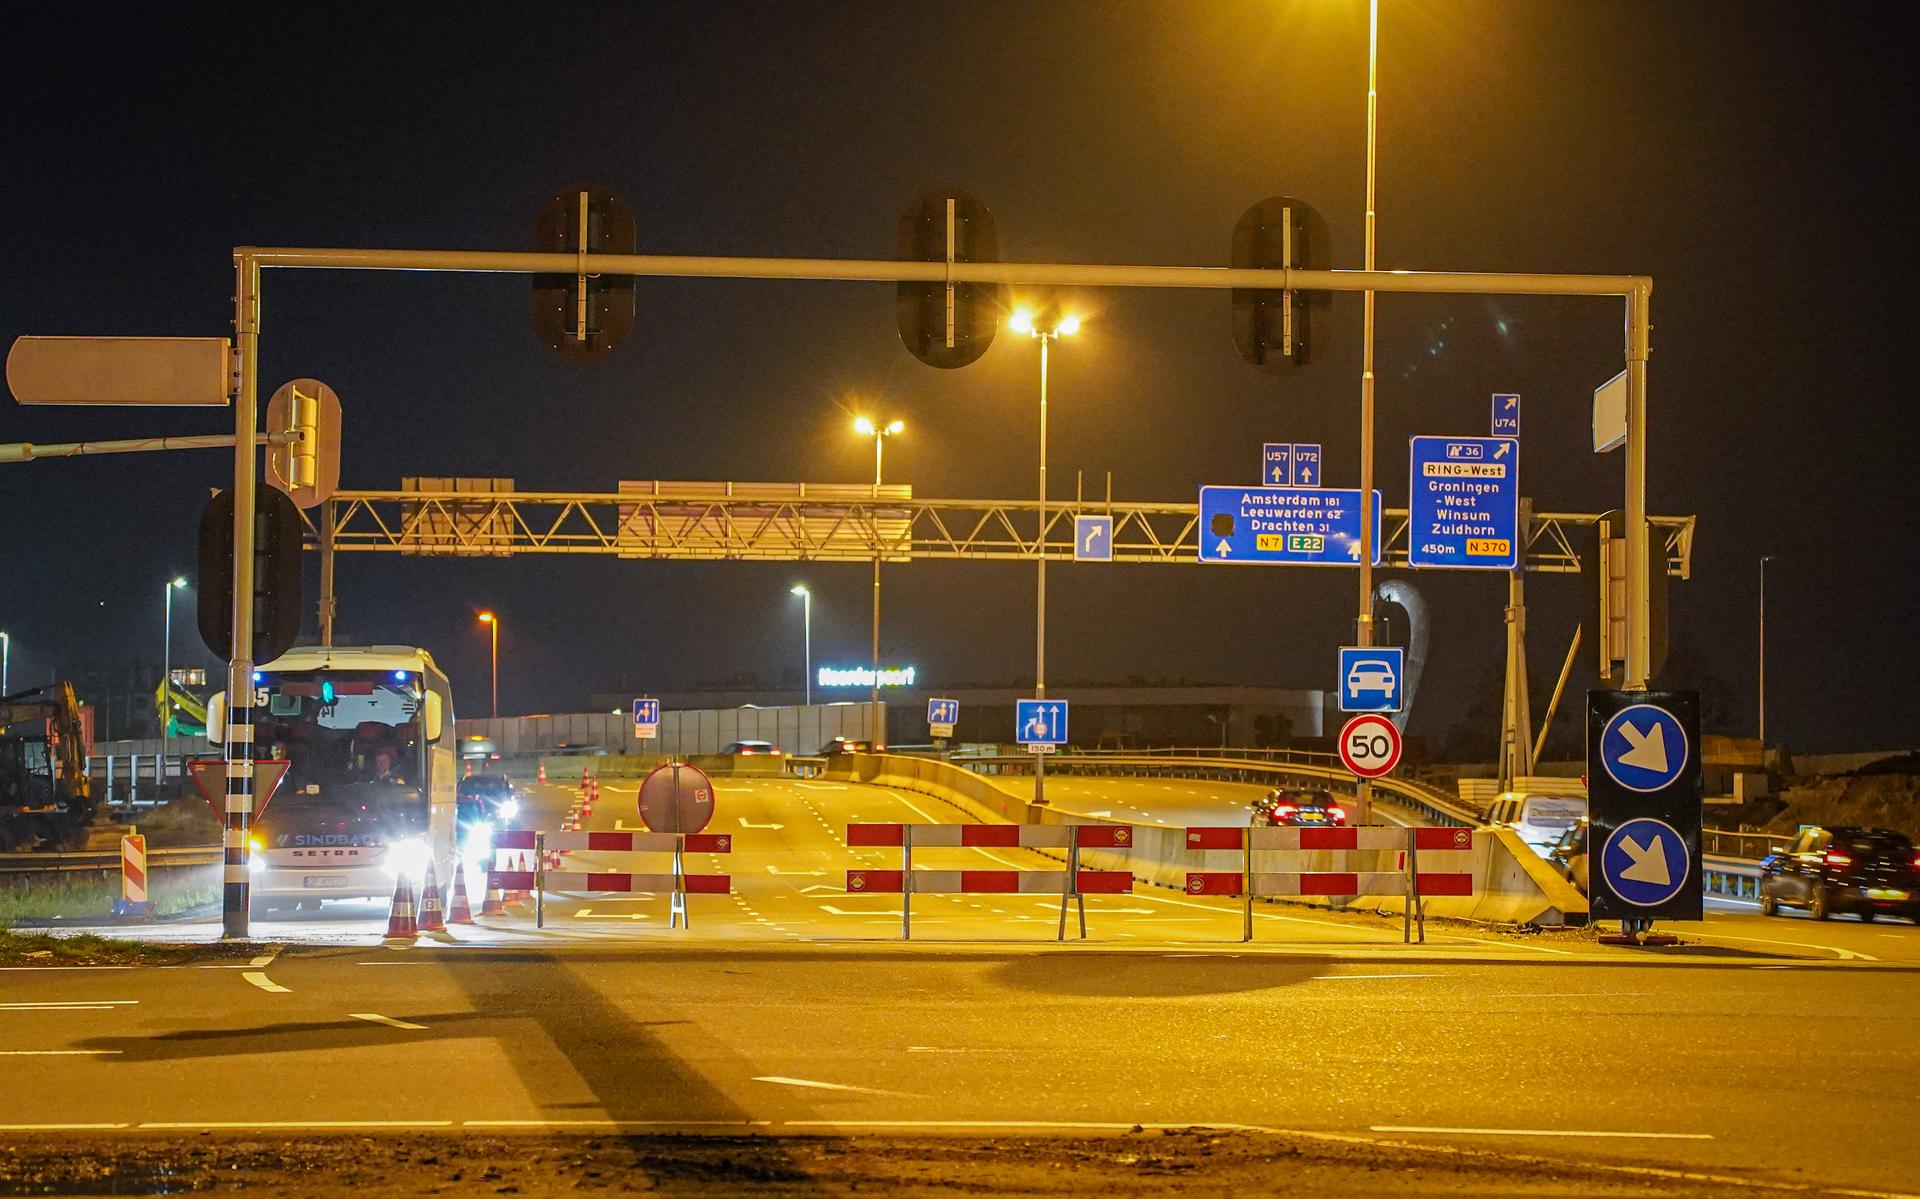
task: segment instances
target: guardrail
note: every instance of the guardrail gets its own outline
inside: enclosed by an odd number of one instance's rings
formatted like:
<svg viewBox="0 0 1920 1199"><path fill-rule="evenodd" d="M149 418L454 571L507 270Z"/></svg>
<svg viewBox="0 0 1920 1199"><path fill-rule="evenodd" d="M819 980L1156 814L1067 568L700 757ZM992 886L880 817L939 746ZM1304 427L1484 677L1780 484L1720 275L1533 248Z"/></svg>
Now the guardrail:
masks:
<svg viewBox="0 0 1920 1199"><path fill-rule="evenodd" d="M1757 899L1760 870L1758 862L1735 857L1717 855L1709 852L1704 854L1702 864L1704 889L1707 893L1736 898Z"/></svg>
<svg viewBox="0 0 1920 1199"><path fill-rule="evenodd" d="M107 850L0 854L0 875L72 872L119 872L121 865L121 850ZM218 846L148 850L149 868L156 869L217 865L223 861L223 850Z"/></svg>
<svg viewBox="0 0 1920 1199"><path fill-rule="evenodd" d="M792 756L785 759L786 773L796 777L809 778L816 777L826 770L829 761L826 757L808 756Z"/></svg>
<svg viewBox="0 0 1920 1199"><path fill-rule="evenodd" d="M1791 839L1787 834L1763 832L1746 832L1705 828L1702 832L1702 849L1705 854L1719 854L1756 861L1764 857L1776 847L1783 845Z"/></svg>
<svg viewBox="0 0 1920 1199"><path fill-rule="evenodd" d="M1270 763L1236 759L1152 757L1077 753L1049 757L1048 773L1132 777L1196 777L1269 786L1325 783L1350 791L1355 783L1351 774L1340 766L1323 766L1308 762ZM1414 781L1389 777L1373 780L1376 797L1384 793L1387 802L1442 826L1479 827L1484 823L1479 814L1459 804L1437 788ZM983 775L1024 775L1033 773L1032 755L952 760L952 765Z"/></svg>
<svg viewBox="0 0 1920 1199"><path fill-rule="evenodd" d="M1165 757L1199 759L1215 759L1277 763L1299 762L1339 762L1339 755L1334 752L1265 748L1212 747L1195 746L1191 747L1149 747L1134 749L1076 749L1073 756L1090 757Z"/></svg>

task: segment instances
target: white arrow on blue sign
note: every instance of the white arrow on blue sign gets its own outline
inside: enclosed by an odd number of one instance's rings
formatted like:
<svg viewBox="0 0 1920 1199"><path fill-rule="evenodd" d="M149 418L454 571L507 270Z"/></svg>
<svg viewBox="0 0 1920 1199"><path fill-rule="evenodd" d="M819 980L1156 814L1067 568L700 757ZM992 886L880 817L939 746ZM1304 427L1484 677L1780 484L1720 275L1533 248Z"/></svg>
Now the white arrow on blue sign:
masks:
<svg viewBox="0 0 1920 1199"><path fill-rule="evenodd" d="M1491 434L1497 437L1520 437L1520 394L1494 394L1492 398Z"/></svg>
<svg viewBox="0 0 1920 1199"><path fill-rule="evenodd" d="M1518 441L1514 438L1417 436L1411 440L1409 497L1408 560L1410 566L1513 570L1519 565L1519 532Z"/></svg>
<svg viewBox="0 0 1920 1199"><path fill-rule="evenodd" d="M1293 484L1299 487L1318 487L1322 485L1321 459L1323 447L1317 443L1294 443L1293 448Z"/></svg>
<svg viewBox="0 0 1920 1199"><path fill-rule="evenodd" d="M1335 566L1357 565L1361 554L1359 489L1287 488L1242 488L1223 486L1203 486L1199 498L1198 558L1203 563L1297 564ZM1373 492L1373 564L1380 564L1382 512L1380 492Z"/></svg>
<svg viewBox="0 0 1920 1199"><path fill-rule="evenodd" d="M1659 792L1672 785L1686 768L1691 750L1684 727L1673 714L1655 704L1641 703L1622 709L1607 722L1600 739L1602 765L1610 777L1621 786L1639 793Z"/></svg>
<svg viewBox="0 0 1920 1199"><path fill-rule="evenodd" d="M1063 700L1035 699L1017 701L1016 710L1017 742L1026 745L1064 745L1068 738L1068 702Z"/></svg>
<svg viewBox="0 0 1920 1199"><path fill-rule="evenodd" d="M1294 446L1290 443L1264 443L1262 453L1261 484L1265 486L1287 486L1293 484L1293 456Z"/></svg>
<svg viewBox="0 0 1920 1199"><path fill-rule="evenodd" d="M1113 560L1113 517L1105 515L1077 515L1074 519L1074 560L1108 562Z"/></svg>
<svg viewBox="0 0 1920 1199"><path fill-rule="evenodd" d="M1662 820L1642 816L1620 824L1609 837L1600 856L1600 869L1608 889L1625 902L1642 907L1656 907L1673 898L1687 884L1690 873L1690 858L1686 843L1677 830Z"/></svg>
<svg viewBox="0 0 1920 1199"><path fill-rule="evenodd" d="M633 703L633 722L637 725L657 725L659 721L659 701L655 699L636 699Z"/></svg>
<svg viewBox="0 0 1920 1199"><path fill-rule="evenodd" d="M959 705L957 700L931 697L928 701L927 720L930 725L952 726L957 723Z"/></svg>

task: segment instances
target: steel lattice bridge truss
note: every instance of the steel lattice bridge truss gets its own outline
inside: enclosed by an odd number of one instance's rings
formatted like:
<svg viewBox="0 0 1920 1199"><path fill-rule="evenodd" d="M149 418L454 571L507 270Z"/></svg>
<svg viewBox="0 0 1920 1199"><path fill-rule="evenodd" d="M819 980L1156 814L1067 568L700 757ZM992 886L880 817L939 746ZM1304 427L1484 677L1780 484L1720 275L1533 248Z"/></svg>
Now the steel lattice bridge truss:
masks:
<svg viewBox="0 0 1920 1199"><path fill-rule="evenodd" d="M840 484L626 482L614 493L519 492L506 480L447 481L443 490L340 491L329 505L307 512L309 545L341 552L387 552L427 556L509 556L523 554L592 554L638 559L887 562L935 559L1026 560L1072 560L1075 515L1111 516L1114 562L1198 564L1198 504L1049 501L1041 530L1038 500L915 500L909 486ZM1531 571L1577 573L1600 515L1533 512L1524 536L1524 566ZM1695 517L1651 516L1657 551L1670 576L1689 577ZM1383 510L1383 565L1406 566L1409 521L1405 508Z"/></svg>

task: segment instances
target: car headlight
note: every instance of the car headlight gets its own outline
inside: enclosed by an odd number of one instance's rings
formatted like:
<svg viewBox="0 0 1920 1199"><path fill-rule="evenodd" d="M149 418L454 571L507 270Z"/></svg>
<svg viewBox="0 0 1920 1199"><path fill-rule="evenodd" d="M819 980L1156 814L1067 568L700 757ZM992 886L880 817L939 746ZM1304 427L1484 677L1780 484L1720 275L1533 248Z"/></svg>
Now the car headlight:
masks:
<svg viewBox="0 0 1920 1199"><path fill-rule="evenodd" d="M497 810L499 816L503 819L511 819L517 816L520 810L520 805L518 801L513 799L507 799L500 803Z"/></svg>
<svg viewBox="0 0 1920 1199"><path fill-rule="evenodd" d="M492 849L491 840L495 828L489 823L478 823L468 829L462 851L462 860L469 865L484 866L489 862Z"/></svg>
<svg viewBox="0 0 1920 1199"><path fill-rule="evenodd" d="M424 841L416 838L397 842L389 846L382 865L388 874L397 877L402 875L416 879L423 877L431 853Z"/></svg>

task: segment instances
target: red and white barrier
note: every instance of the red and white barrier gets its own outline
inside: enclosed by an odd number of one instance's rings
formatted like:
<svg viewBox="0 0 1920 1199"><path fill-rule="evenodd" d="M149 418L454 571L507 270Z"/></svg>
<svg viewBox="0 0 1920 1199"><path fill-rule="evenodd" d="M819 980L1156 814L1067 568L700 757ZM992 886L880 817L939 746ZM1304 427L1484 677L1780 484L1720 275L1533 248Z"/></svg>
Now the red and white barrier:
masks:
<svg viewBox="0 0 1920 1199"><path fill-rule="evenodd" d="M1252 939L1252 901L1255 896L1288 897L1317 896L1408 896L1405 920L1410 938L1410 924L1422 896L1472 896L1474 879L1470 870L1421 870L1421 854L1426 853L1428 865L1454 865L1474 848L1471 828L1374 826L1335 828L1278 826L1231 827L1195 826L1185 830L1188 850L1240 850L1244 856L1242 871L1189 871L1184 889L1191 895L1243 896L1247 902L1243 939ZM1255 871L1252 864L1255 851L1292 854L1313 852L1397 854L1396 870ZM1424 941L1424 919L1421 915L1421 937Z"/></svg>
<svg viewBox="0 0 1920 1199"><path fill-rule="evenodd" d="M541 872L498 872L495 876L506 889L534 889L539 883L548 891L570 892L685 894L725 894L730 892L730 875L677 875L670 873L587 872L582 871L545 871Z"/></svg>
<svg viewBox="0 0 1920 1199"><path fill-rule="evenodd" d="M902 857L900 870L859 869L847 871L846 890L851 894L901 894L903 940L911 938L911 897L915 894L1030 894L1062 897L1057 937L1064 941L1068 900L1078 908L1080 937L1087 937L1084 894L1129 894L1134 881L1131 871L1079 869L1079 851L1083 848L1129 850L1137 841L1132 826L1109 824L1029 825L858 823L848 825L846 843L851 848L900 848ZM1067 870L915 870L911 859L915 848L1015 848L1067 850Z"/></svg>
<svg viewBox="0 0 1920 1199"><path fill-rule="evenodd" d="M122 897L112 905L111 916L121 919L154 919L155 907L148 894L148 861L145 835L129 834L121 838L122 858Z"/></svg>
<svg viewBox="0 0 1920 1199"><path fill-rule="evenodd" d="M531 891L535 899L536 927L544 927L544 896L547 891L626 894L645 893L671 895L670 928L687 924L686 894L728 894L732 888L730 874L687 874L682 859L686 852L728 854L733 846L731 834L679 834L644 832L599 832L569 829L551 834L534 830L496 830L491 841L494 852L532 850L541 867L531 871L523 867L517 870L489 869L489 884L510 891ZM642 873L603 871L567 871L558 869L563 854L577 852L640 853L670 853L674 869L669 873Z"/></svg>

